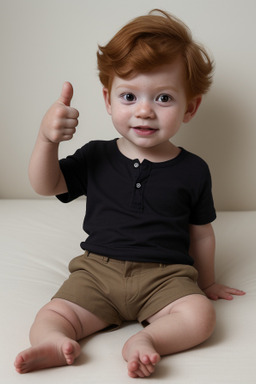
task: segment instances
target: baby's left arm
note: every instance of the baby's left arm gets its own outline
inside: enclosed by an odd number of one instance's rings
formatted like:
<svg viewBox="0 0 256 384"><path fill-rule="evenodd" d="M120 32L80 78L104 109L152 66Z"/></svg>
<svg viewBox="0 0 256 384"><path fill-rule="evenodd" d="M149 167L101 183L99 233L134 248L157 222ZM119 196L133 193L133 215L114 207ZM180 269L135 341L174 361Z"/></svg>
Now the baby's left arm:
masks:
<svg viewBox="0 0 256 384"><path fill-rule="evenodd" d="M215 238L213 229L211 224L204 225L190 225L190 255L194 260L194 265L198 272L198 283L199 287L203 290L209 299L216 300L221 299L232 300L234 295L243 295L246 293L240 290L229 287L215 282L214 262L215 254Z"/></svg>

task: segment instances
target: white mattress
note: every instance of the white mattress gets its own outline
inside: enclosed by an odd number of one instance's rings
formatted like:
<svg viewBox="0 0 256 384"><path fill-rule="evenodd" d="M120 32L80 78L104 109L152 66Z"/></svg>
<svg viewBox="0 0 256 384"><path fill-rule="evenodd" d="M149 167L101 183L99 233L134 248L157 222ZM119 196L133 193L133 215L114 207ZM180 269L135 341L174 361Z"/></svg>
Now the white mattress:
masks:
<svg viewBox="0 0 256 384"><path fill-rule="evenodd" d="M1 314L0 319L1 344L0 353L0 372L1 384L41 383L56 384L56 382L78 384L108 383L115 384L147 381L151 383L200 384L235 384L250 384L256 382L256 360L255 356L256 336L256 212L219 212L214 226L217 239L216 272L217 281L245 290L246 296L236 297L230 302L222 300L214 303L217 313L217 327L210 340L192 350L162 358L155 374L149 379L132 379L127 376L126 365L121 356L121 349L127 338L141 328L137 323L125 324L120 330L108 333L100 333L82 342L82 354L73 366L56 368L20 375L14 370L13 363L16 354L29 346L28 333L35 315L41 306L47 302L68 275L67 265L70 259L82 253L79 246L85 236L81 228L85 204L85 200L79 200L67 205L62 204L56 200L0 200L0 258L1 262L0 275Z"/></svg>

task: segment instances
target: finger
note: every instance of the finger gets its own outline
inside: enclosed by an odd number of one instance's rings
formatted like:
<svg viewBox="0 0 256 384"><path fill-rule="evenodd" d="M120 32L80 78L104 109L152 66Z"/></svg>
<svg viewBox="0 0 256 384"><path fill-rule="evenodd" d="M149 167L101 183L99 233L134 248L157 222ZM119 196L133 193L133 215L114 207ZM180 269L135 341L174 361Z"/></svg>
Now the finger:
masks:
<svg viewBox="0 0 256 384"><path fill-rule="evenodd" d="M226 300L230 300L228 301L233 300L233 296L232 295L228 293L225 293L221 296L219 297Z"/></svg>
<svg viewBox="0 0 256 384"><path fill-rule="evenodd" d="M229 288L228 292L233 295L244 295L247 293L243 291L238 289L230 288Z"/></svg>
<svg viewBox="0 0 256 384"><path fill-rule="evenodd" d="M72 139L73 137L73 135L64 135L61 140L62 141L68 141Z"/></svg>
<svg viewBox="0 0 256 384"><path fill-rule="evenodd" d="M210 295L207 295L209 299L214 300L212 301L217 301L219 297L217 295L213 294L208 294Z"/></svg>
<svg viewBox="0 0 256 384"><path fill-rule="evenodd" d="M233 299L233 295L240 295L240 296L245 294L245 292L240 290L227 287L225 291L222 293L221 298L228 300L232 300Z"/></svg>
<svg viewBox="0 0 256 384"><path fill-rule="evenodd" d="M79 115L79 111L77 109L70 107L68 108L67 109L67 113L66 117L69 119L78 119Z"/></svg>
<svg viewBox="0 0 256 384"><path fill-rule="evenodd" d="M67 82L66 81L63 85L62 89L61 94L58 100L62 103L66 105L66 106L70 106L73 95L73 87L71 83Z"/></svg>
<svg viewBox="0 0 256 384"><path fill-rule="evenodd" d="M76 130L77 129L65 129L63 132L62 136L61 141L65 141L70 140L72 139L74 134L75 134Z"/></svg>
<svg viewBox="0 0 256 384"><path fill-rule="evenodd" d="M60 122L60 126L64 128L64 129L69 128L75 128L78 124L79 123L77 119L68 118L66 119L62 119Z"/></svg>
<svg viewBox="0 0 256 384"><path fill-rule="evenodd" d="M56 118L57 119L62 121L64 119L76 119L79 117L79 113L77 109L64 105L59 99L54 105L54 115Z"/></svg>

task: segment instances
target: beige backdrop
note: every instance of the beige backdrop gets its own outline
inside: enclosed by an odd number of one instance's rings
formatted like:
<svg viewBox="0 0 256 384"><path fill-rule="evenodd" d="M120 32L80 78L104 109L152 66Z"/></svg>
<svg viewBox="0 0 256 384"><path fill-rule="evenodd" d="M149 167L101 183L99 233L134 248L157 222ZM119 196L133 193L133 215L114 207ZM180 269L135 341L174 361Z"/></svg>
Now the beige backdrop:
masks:
<svg viewBox="0 0 256 384"><path fill-rule="evenodd" d="M122 0L0 0L1 77L0 94L1 111L0 116L0 198L38 198L29 185L27 173L29 159L42 116L50 105L59 95L62 84L65 80L72 81L75 91L73 105L80 110L80 122L78 132L72 141L61 146L61 156L67 155L90 139L110 139L117 136L105 111L96 69L96 54L97 44L105 44L120 27L130 19L147 12L154 7L163 8L181 18L192 30L194 37L206 45L216 61L214 85L201 106L197 117L189 125L185 125L175 139L175 143L202 156L208 163L212 172L216 209L221 210L256 210L256 179L255 175L256 155L255 103L256 91L255 73L256 51L255 46L256 26L255 22L256 2L252 0Z"/></svg>

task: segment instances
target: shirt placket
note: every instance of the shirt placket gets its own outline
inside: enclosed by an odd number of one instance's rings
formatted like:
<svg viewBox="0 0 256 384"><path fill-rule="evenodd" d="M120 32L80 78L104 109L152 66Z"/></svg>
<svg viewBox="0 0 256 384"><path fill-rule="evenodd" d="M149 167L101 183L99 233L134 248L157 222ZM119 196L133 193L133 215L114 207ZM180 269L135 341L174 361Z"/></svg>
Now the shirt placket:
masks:
<svg viewBox="0 0 256 384"><path fill-rule="evenodd" d="M142 211L143 209L143 198L147 180L150 175L151 169L151 163L147 161L143 161L143 163L140 163L139 160L134 160L133 163L133 183L131 205L132 208L138 211Z"/></svg>

